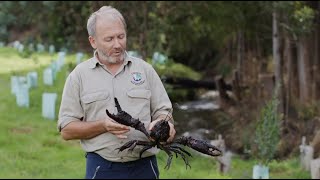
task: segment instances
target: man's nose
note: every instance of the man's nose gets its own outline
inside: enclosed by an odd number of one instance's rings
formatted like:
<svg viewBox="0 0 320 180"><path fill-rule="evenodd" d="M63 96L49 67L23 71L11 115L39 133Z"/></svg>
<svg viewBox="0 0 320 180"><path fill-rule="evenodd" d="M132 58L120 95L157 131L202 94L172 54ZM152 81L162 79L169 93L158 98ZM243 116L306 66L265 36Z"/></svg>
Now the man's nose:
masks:
<svg viewBox="0 0 320 180"><path fill-rule="evenodd" d="M120 48L121 47L120 40L116 38L115 39L114 44L114 48Z"/></svg>

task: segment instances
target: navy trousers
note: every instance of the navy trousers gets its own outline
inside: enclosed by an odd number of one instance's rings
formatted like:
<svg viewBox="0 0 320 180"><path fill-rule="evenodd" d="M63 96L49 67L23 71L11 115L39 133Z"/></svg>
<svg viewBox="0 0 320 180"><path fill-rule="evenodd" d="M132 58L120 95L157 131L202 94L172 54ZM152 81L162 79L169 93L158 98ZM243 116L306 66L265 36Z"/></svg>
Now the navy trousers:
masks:
<svg viewBox="0 0 320 180"><path fill-rule="evenodd" d="M159 179L159 171L157 163L156 156L152 156L136 160L136 161L127 162L121 163L123 162L113 162L106 160L97 154L90 152L86 154L86 179Z"/></svg>

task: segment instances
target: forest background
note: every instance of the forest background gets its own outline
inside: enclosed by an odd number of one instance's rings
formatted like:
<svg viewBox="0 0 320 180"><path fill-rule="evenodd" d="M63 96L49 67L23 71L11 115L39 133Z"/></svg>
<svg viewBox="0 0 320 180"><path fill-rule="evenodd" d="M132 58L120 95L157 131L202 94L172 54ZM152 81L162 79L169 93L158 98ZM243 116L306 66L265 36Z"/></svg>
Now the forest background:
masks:
<svg viewBox="0 0 320 180"><path fill-rule="evenodd" d="M250 140L250 132L252 132L261 108L270 97L276 84L280 84L280 90L278 96L280 103L278 109L282 116L281 129L281 142L276 156L280 158L289 156L293 153L298 153L301 137L306 136L308 141L315 147L315 156L319 156L320 150L320 125L319 121L320 79L319 71L320 67L319 50L320 34L320 1L275 1L271 2L257 1L231 1L227 2L219 1L187 1L183 2L167 1L63 1L1 1L0 6L0 41L9 44L17 40L24 44L41 43L47 46L52 44L58 49L66 49L70 52L82 51L90 54L93 50L88 42L86 24L89 14L104 5L110 5L118 9L122 12L127 23L128 43L128 50L133 50L139 52L143 59L149 59L156 50L166 55L172 60L192 68L201 74L201 80L213 80L218 76L222 76L226 82L233 82L237 73L239 90L230 100L221 107L233 118L233 126L224 136L229 147L236 152L244 153Z"/></svg>

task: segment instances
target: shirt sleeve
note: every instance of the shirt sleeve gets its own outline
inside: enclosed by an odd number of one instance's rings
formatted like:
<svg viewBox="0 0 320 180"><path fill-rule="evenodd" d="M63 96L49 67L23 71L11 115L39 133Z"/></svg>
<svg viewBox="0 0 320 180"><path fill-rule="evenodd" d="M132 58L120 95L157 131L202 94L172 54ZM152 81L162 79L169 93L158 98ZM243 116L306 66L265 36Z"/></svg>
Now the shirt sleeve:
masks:
<svg viewBox="0 0 320 180"><path fill-rule="evenodd" d="M174 121L172 115L173 110L172 105L172 104L161 80L159 76L152 66L149 72L150 81L150 88L152 93L151 98L151 111L152 121L161 118L165 117L167 121L168 120L173 123Z"/></svg>
<svg viewBox="0 0 320 180"><path fill-rule="evenodd" d="M75 77L74 79L75 73L73 72L67 77L63 91L60 108L59 113L59 117L57 126L59 131L61 131L65 126L71 122L76 121L80 121L83 119L84 113L81 103L80 98L80 90L79 83L75 81L76 79Z"/></svg>

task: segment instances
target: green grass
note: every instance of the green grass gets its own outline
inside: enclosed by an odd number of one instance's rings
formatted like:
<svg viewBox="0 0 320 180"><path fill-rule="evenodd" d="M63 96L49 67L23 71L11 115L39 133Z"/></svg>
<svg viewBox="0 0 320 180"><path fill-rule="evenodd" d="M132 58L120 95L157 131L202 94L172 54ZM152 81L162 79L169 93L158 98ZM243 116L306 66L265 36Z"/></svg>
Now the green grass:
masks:
<svg viewBox="0 0 320 180"><path fill-rule="evenodd" d="M59 95L56 104L56 118L57 116L62 92L67 69L67 66L59 72L53 86L45 86L43 83L43 70L58 56L56 54L52 56L46 53L38 54L34 54L29 58L23 58L19 56L16 50L9 48L0 48L0 82L1 86L0 109L0 142L1 146L0 151L0 178L80 178L84 177L84 172L85 164L84 153L81 149L78 141L63 141L57 131L56 121L43 118L41 114L42 102L42 93L47 92L55 92ZM30 89L29 93L30 103L30 108L17 107L15 96L11 94L10 78L13 70L17 75L25 75L32 70L38 71L38 87ZM67 55L67 62L75 61L74 55ZM32 60L35 56L39 59L37 64Z"/></svg>
<svg viewBox="0 0 320 180"><path fill-rule="evenodd" d="M252 179L252 175L253 167L256 163L256 160L252 159L244 161L239 155L234 155L232 158L231 168L229 172L225 174L220 174L218 170L217 162L215 158L200 155L197 153L192 153L194 157L189 157L189 164L191 165L191 169L186 170L186 166L181 158L176 159L174 156L171 167L168 171L164 169L166 162L167 156L164 152L160 152L158 158L159 168L161 173L159 178L168 179L166 178L185 179L195 178L198 179ZM269 166L269 175L270 179L311 179L310 173L301 169L299 163L298 158L292 158L280 162L272 161ZM188 150L190 152L194 152L189 150Z"/></svg>
<svg viewBox="0 0 320 180"><path fill-rule="evenodd" d="M9 48L0 48L0 118L0 178L34 178L38 179L43 178L57 178L61 179L74 178L84 178L85 172L85 164L84 151L82 150L78 141L63 141L57 130L56 121L49 120L42 117L41 113L42 101L42 93L47 92L56 92L58 96L56 104L56 117L57 117L64 83L66 77L67 65L58 74L57 79L54 83L54 86L45 86L43 83L43 71L58 54L52 56L47 53L34 54L28 58L22 58L18 54L16 50ZM249 160L245 161L236 155L232 158L232 164L231 171L225 175L219 174L215 159L206 157L193 153L193 157L188 158L191 168L186 170L186 166L181 158L173 158L170 170L164 170L167 158L167 155L162 151L157 155L158 159L160 174L160 178L183 178L187 179L194 178L220 178L224 179L241 178L246 178L250 179L252 176L252 170L255 160ZM25 75L32 70L38 71L38 87L30 90L30 108L17 107L16 103L15 96L11 94L10 85L10 77L14 70L16 74ZM270 178L310 178L310 173L300 169L298 158L293 158L288 160L279 162L273 161L270 165ZM66 62L75 62L75 54L67 54ZM33 60L36 56L38 63Z"/></svg>

